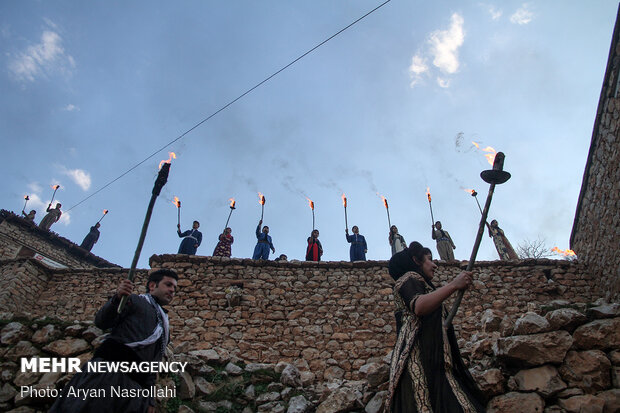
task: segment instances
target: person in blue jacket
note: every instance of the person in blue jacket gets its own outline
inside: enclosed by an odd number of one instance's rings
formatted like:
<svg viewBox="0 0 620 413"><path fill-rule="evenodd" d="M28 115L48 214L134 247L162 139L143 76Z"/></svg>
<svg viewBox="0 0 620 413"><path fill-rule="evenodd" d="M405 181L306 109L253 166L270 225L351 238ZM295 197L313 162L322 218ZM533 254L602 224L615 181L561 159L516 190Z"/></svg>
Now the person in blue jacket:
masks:
<svg viewBox="0 0 620 413"><path fill-rule="evenodd" d="M350 250L350 258L351 262L356 261L366 261L367 245L365 237L359 234L359 230L357 226L353 226L352 229L353 235L349 235L348 229L345 230L346 234L346 238L349 243L351 243Z"/></svg>
<svg viewBox="0 0 620 413"><path fill-rule="evenodd" d="M200 225L198 221L193 221L193 225L192 229L181 233L180 229L180 225L177 225L177 232L179 237L184 238L181 243L177 254L182 254L195 255L198 247L201 243L202 239L202 234L198 229Z"/></svg>
<svg viewBox="0 0 620 413"><path fill-rule="evenodd" d="M259 259L267 260L269 257L269 248L275 254L275 249L272 243L272 238L268 235L269 231L269 226L264 226L261 231L262 220L260 220L256 229L256 233L257 243L255 247L252 259L256 260Z"/></svg>

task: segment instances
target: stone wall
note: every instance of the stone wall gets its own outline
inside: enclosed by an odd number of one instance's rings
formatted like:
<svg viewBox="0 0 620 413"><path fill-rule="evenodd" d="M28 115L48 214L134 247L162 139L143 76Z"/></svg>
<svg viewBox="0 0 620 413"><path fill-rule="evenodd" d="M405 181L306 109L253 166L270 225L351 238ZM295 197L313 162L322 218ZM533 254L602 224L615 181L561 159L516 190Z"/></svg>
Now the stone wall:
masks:
<svg viewBox="0 0 620 413"><path fill-rule="evenodd" d="M47 287L50 276L48 270L35 260L29 259L20 259L16 260L0 261L0 283L3 287L0 293L0 309L3 311L18 312L28 308L31 304L33 299L40 296L42 291Z"/></svg>
<svg viewBox="0 0 620 413"><path fill-rule="evenodd" d="M232 352L242 359L257 362L270 362L302 360L322 379L332 377L355 378L360 366L375 358L385 356L392 348L395 337L392 290L393 282L387 272L387 262L286 262L260 261L178 255L151 256L151 267L156 268L173 268L180 276L178 295L169 307L173 345L200 350L217 346ZM579 304L595 301L601 295L593 286L592 275L578 262L547 260L529 260L516 262L482 262L476 265L474 288L466 294L454 324L461 339L468 340L481 327L480 315L487 309L502 310L508 317L528 310L528 305L544 304L556 299L565 299ZM53 315L65 320L92 320L95 312L115 289L118 282L128 271L121 269L92 269L87 271L74 269L70 270L49 270L51 275L41 293L25 299L18 311L40 316ZM455 276L466 264L450 265L440 262L436 275L440 284ZM141 293L146 274L143 269L136 279ZM14 310L0 302L0 311ZM234 301L238 290L239 302Z"/></svg>
<svg viewBox="0 0 620 413"><path fill-rule="evenodd" d="M620 411L620 305L599 303L595 306L556 301L543 306L531 306L534 311L514 315L517 322L506 322L503 311L487 310L479 337L463 346L462 353L482 391L489 401L487 412L554 413L610 413ZM175 390L160 393L157 399L157 413L278 412L302 412L335 413L354 412L379 413L384 402L389 376L389 357L379 358L360 366L356 373L360 380L314 380L316 374L304 363L249 363L218 347L202 350L177 347L170 360L188 363L186 371L175 376L161 374L157 384L159 389ZM102 331L90 323L64 322L52 319L15 319L9 314L0 314L0 410L15 413L46 412L68 380L71 374L20 372L20 357L79 357L83 362L92 357L93 351L103 340Z"/></svg>
<svg viewBox="0 0 620 413"><path fill-rule="evenodd" d="M5 210L0 210L0 260L13 259L23 256L30 257L37 253L55 262L70 268L114 267L118 266L98 257L52 231L46 231L10 212Z"/></svg>
<svg viewBox="0 0 620 413"><path fill-rule="evenodd" d="M618 20L617 20L612 40L607 67L594 126L592 138L571 236L571 247L582 261L588 263L602 289L607 292L607 298L618 300L620 296L620 160L620 29Z"/></svg>

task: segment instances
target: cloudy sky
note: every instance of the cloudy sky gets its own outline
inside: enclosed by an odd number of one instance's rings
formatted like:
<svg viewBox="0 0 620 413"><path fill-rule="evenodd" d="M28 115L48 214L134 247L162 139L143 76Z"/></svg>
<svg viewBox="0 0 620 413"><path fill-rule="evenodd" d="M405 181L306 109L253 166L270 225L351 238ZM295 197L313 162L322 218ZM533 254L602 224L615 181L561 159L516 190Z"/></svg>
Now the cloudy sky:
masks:
<svg viewBox="0 0 620 413"><path fill-rule="evenodd" d="M348 195L348 226L358 225L369 244L368 259L389 259L387 215L378 193L388 198L391 219L408 242L417 240L436 249L430 237L431 218L425 192L430 186L434 215L452 235L457 259L469 258L481 213L465 188L476 188L483 204L488 187L478 175L490 166L471 141L503 151L512 179L496 189L491 212L515 247L525 240L544 239L547 245L567 249L618 6L617 1L534 1L528 2L390 1L149 159L156 152L274 73L376 7L382 1L239 1L125 2L27 1L0 2L0 131L5 152L0 198L4 209L20 212L27 194L39 222L52 195L51 185L62 185L56 196L66 213L51 229L79 244L105 208L111 211L102 222L100 242L92 249L95 254L126 267L130 266L160 159L176 151L169 180L157 202L139 265L147 268L149 255L177 252L175 195L180 198L183 230L199 219L204 240L197 254L210 256L228 215L228 198L238 201L230 222L234 234L233 257L251 257L256 240L254 233L260 214L257 191L266 195L265 224L269 225L277 252L302 260L313 219L305 197L313 199L326 260L348 260L341 193ZM491 240L485 234L478 259L498 259Z"/></svg>

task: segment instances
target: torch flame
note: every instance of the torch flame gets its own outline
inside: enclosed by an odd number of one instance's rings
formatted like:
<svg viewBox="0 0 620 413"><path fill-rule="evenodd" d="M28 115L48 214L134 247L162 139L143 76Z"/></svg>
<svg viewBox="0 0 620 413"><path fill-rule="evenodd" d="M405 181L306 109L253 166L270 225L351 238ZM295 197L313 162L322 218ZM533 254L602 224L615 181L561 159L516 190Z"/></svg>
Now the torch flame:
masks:
<svg viewBox="0 0 620 413"><path fill-rule="evenodd" d="M378 192L377 194L382 200L386 209L388 209L388 204L387 200L384 196L379 194Z"/></svg>
<svg viewBox="0 0 620 413"><path fill-rule="evenodd" d="M347 199L345 194L343 193L341 196L343 203L343 205L346 209L347 205Z"/></svg>
<svg viewBox="0 0 620 413"><path fill-rule="evenodd" d="M159 169L161 169L162 165L165 163L171 163L172 159L176 159L176 154L173 152L169 152L169 159L167 160L162 160L159 165Z"/></svg>
<svg viewBox="0 0 620 413"><path fill-rule="evenodd" d="M307 197L305 198L308 200L309 206L313 211L314 209L314 202Z"/></svg>
<svg viewBox="0 0 620 413"><path fill-rule="evenodd" d="M231 198L229 199L230 203L230 208L233 209L235 208L236 200L235 202L234 198Z"/></svg>
<svg viewBox="0 0 620 413"><path fill-rule="evenodd" d="M262 205L266 204L265 203L265 197L262 193L258 192L259 199L259 203Z"/></svg>
<svg viewBox="0 0 620 413"><path fill-rule="evenodd" d="M574 251L569 249L563 250L562 250L557 247L553 247L551 250L551 251L556 252L565 256L576 256L575 252Z"/></svg>
<svg viewBox="0 0 620 413"><path fill-rule="evenodd" d="M50 187L55 190L56 190L61 186L57 184L58 185L54 185Z"/></svg>
<svg viewBox="0 0 620 413"><path fill-rule="evenodd" d="M178 197L174 196L174 201L171 202L178 208L182 207L181 206L181 205L180 201Z"/></svg>
<svg viewBox="0 0 620 413"><path fill-rule="evenodd" d="M29 200L29 196L27 195L25 195L24 198L25 200Z"/></svg>
<svg viewBox="0 0 620 413"><path fill-rule="evenodd" d="M104 216L105 215L109 212L107 209L104 209L103 212Z"/></svg>
<svg viewBox="0 0 620 413"><path fill-rule="evenodd" d="M487 148L481 149L483 152L488 152L488 153L484 155L490 165L493 165L496 154L497 153L495 149L489 146L485 147ZM480 149L480 147L478 143L472 141L472 142L477 149Z"/></svg>
<svg viewBox="0 0 620 413"><path fill-rule="evenodd" d="M464 191L473 195L475 192L475 190L471 189L464 189Z"/></svg>
<svg viewBox="0 0 620 413"><path fill-rule="evenodd" d="M427 186L426 193L429 204L431 201L430 187Z"/></svg>

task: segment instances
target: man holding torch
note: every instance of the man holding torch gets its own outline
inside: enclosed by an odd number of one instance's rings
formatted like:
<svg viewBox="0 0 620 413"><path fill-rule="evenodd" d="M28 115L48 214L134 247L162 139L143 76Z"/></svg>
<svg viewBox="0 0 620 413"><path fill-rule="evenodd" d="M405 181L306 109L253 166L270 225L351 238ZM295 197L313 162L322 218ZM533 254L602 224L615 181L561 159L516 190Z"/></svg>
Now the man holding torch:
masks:
<svg viewBox="0 0 620 413"><path fill-rule="evenodd" d="M353 235L349 235L348 230L349 229L345 229L347 242L351 243L350 250L350 258L351 262L358 261L366 261L367 245L365 237L359 234L359 230L357 226L353 226L352 229Z"/></svg>
<svg viewBox="0 0 620 413"><path fill-rule="evenodd" d="M437 221L432 227L432 239L436 240L436 246L441 260L448 261L454 261L454 255L453 251L456 247L453 242L448 232L442 229L441 221Z"/></svg>
<svg viewBox="0 0 620 413"><path fill-rule="evenodd" d="M151 273L146 284L146 293L141 295L133 294L134 283L125 278L121 280L115 293L97 313L95 317L95 325L103 330L111 329L110 334L95 351L91 362L121 362L136 363L161 361L170 340L170 328L167 314L163 307L169 304L176 294L178 275L170 269L160 269ZM156 373L132 371L126 373L120 372L89 372L83 367L65 386L60 396L52 406L48 413L83 412L155 412L155 397L161 393L155 393ZM116 388L120 391L127 391L140 395L135 397L115 396L110 388ZM86 397L81 394L90 394L101 389L105 389L104 397ZM117 308L123 296L128 301L121 314L117 314Z"/></svg>
<svg viewBox="0 0 620 413"><path fill-rule="evenodd" d="M94 245L98 241L100 234L99 228L101 223L97 222L94 226L91 227L89 232L84 239L80 247L88 251L91 251Z"/></svg>
<svg viewBox="0 0 620 413"><path fill-rule="evenodd" d="M269 256L269 248L275 254L275 249L273 245L271 236L268 235L269 231L269 226L264 226L261 233L262 218L257 225L256 232L257 244L256 244L252 258L252 259L257 260L259 259L268 260Z"/></svg>
<svg viewBox="0 0 620 413"><path fill-rule="evenodd" d="M177 225L177 233L180 238L184 238L179 247L178 254L182 254L195 255L198 247L200 246L202 239L202 234L198 229L200 225L198 221L193 221L192 229L181 233L180 228L180 224Z"/></svg>
<svg viewBox="0 0 620 413"><path fill-rule="evenodd" d="M27 215L25 211L26 210L22 210L22 214L23 214L25 220L29 221L30 223L34 223L35 216L36 214L36 210L31 210Z"/></svg>
<svg viewBox="0 0 620 413"><path fill-rule="evenodd" d="M50 203L46 210L47 214L44 217L39 224L39 227L45 230L49 231L52 225L57 222L60 218L62 214L61 208L61 204L57 203L54 209L51 208L52 204Z"/></svg>

